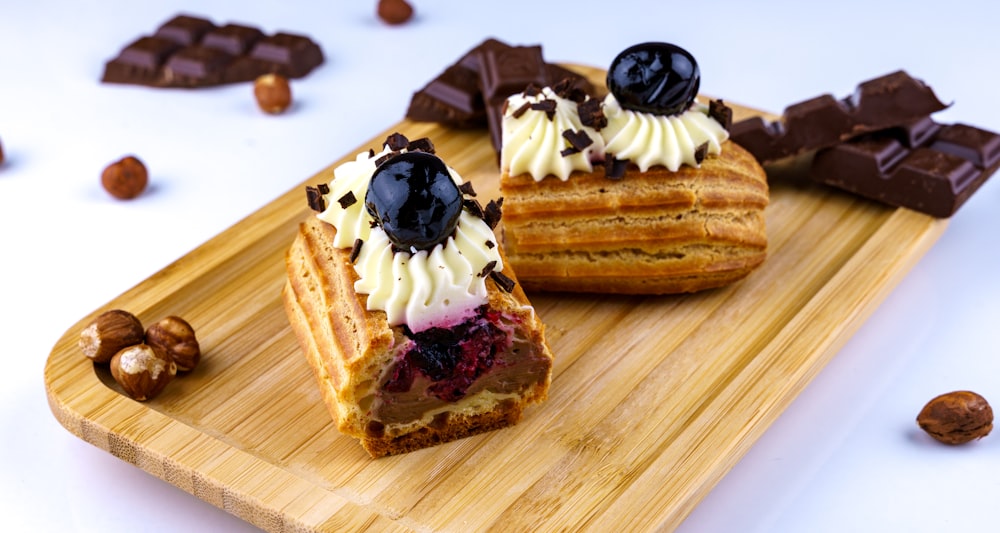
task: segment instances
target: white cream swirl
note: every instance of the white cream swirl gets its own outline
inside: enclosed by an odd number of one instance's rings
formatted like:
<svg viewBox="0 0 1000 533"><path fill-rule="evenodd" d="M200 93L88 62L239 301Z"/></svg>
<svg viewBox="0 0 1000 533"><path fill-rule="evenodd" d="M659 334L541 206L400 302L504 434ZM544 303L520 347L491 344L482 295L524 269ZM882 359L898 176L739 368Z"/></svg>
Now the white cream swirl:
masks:
<svg viewBox="0 0 1000 533"><path fill-rule="evenodd" d="M637 165L642 173L655 165L661 165L672 171L676 171L684 164L695 167L700 164L695 155L700 146L707 143L707 155L717 155L721 153L721 145L730 136L724 127L708 115L708 106L695 102L683 113L669 116L638 112L622 108L612 94L608 94L603 103L603 111L609 124L601 130L607 154L621 160L628 160Z"/></svg>
<svg viewBox="0 0 1000 533"><path fill-rule="evenodd" d="M369 310L377 309L385 311L390 325L406 324L414 333L433 327L449 327L470 317L477 308L487 302L486 277L482 275L487 265L494 261L493 270L500 271L503 267L493 230L481 219L463 210L454 235L429 251L421 250L414 253L394 250L384 231L380 227L373 228L355 263L355 269L360 279L355 282L355 291L368 294L367 305Z"/></svg>
<svg viewBox="0 0 1000 533"><path fill-rule="evenodd" d="M333 246L340 248L352 248L356 239L361 239L363 244L354 266L359 277L354 288L358 293L367 294L367 310L385 310L390 325L408 325L411 331L418 332L433 326L448 327L465 319L487 301L486 277L480 275L489 263L495 261L494 271L501 271L503 267L494 233L487 223L465 210L461 212L455 234L429 251L424 250L413 253L394 250L384 231L379 227L371 228L372 218L365 207L364 202L370 180L377 167L375 161L392 150L385 146L380 153L364 152L334 169L334 178L329 184L329 192L323 196L328 207L318 217L336 228ZM355 202L345 208L337 201L349 193L353 194ZM447 167L452 178L459 185L463 180L454 169Z"/></svg>
<svg viewBox="0 0 1000 533"><path fill-rule="evenodd" d="M502 124L501 166L510 176L528 173L538 182L550 174L565 182L574 170L589 172L593 171L593 160L603 160L604 142L597 131L581 123L576 102L559 96L550 87L544 87L536 94L529 96L522 93L515 94L508 98ZM562 133L568 130L577 133L582 131L591 139L592 143L579 151L563 155L563 151L572 146ZM555 108L550 117L547 111L534 109L524 109L526 105L538 104L544 100L555 101Z"/></svg>

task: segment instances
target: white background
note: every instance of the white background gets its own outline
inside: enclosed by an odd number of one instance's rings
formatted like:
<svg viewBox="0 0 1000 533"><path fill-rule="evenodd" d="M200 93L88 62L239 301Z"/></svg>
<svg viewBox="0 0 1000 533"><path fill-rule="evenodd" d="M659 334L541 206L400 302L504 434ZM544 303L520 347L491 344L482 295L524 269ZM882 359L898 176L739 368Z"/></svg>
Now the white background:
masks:
<svg viewBox="0 0 1000 533"><path fill-rule="evenodd" d="M358 146L402 117L411 93L487 35L515 44L543 43L546 59L606 66L622 48L646 40L670 41L690 49L701 65L703 92L771 111L824 92L846 96L858 82L901 68L928 82L952 107L936 116L999 131L1000 9L995 2L902 2L892 8L872 1L808 2L666 2L417 1L417 17L404 27L387 27L374 17L375 1L277 2L75 2L2 0L0 7L0 140L8 160L0 168L0 423L0 521L6 531L248 531L252 527L74 437L57 423L46 404L42 370L52 345L77 320ZM976 390L1000 406L1000 282L995 274L1000 261L1000 178L993 178L953 219L945 234L855 336L683 525L681 531L995 531L1000 497L1000 432L968 446L947 448L928 439L913 423L918 410L935 394L961 388ZM126 43L180 12L308 34L322 45L328 63L293 87L297 101L291 112L274 118L256 110L248 84L190 92L100 85L102 65ZM151 189L131 203L112 200L98 185L104 165L132 152L151 168Z"/></svg>

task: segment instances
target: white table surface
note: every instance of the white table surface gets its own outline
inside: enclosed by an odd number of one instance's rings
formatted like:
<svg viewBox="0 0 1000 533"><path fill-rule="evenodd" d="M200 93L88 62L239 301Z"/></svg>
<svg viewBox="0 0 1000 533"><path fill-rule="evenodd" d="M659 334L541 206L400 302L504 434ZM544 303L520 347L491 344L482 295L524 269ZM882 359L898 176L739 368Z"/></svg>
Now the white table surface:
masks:
<svg viewBox="0 0 1000 533"><path fill-rule="evenodd" d="M46 402L42 370L52 345L76 321L359 145L403 116L411 93L483 38L492 35L514 44L543 43L546 59L606 66L622 48L646 40L674 41L692 51L701 65L703 92L772 111L821 93L848 94L858 82L901 68L928 82L951 107L936 117L1000 131L1000 8L996 2L907 2L892 10L870 1L775 2L766 7L739 0L718 3L631 1L566 3L513 0L502 2L416 1L417 17L403 27L388 27L374 18L374 1L308 2L90 2L5 0L0 11L0 142L8 160L0 167L0 335L5 368L0 374L0 523L5 531L248 531L250 525L76 438L57 423ZM994 511L1000 499L1000 433L967 446L947 447L931 441L913 423L918 410L934 395L956 389L974 389L1000 406L1000 283L996 273L1000 260L1000 178L993 178L953 218L945 234L834 359L681 526L681 531L989 531L999 527ZM267 116L256 110L248 84L188 92L98 84L103 64L127 42L180 12L310 34L323 47L328 62L307 78L294 83L295 107L283 116ZM130 203L113 200L98 185L103 166L131 152L150 167L152 188Z"/></svg>

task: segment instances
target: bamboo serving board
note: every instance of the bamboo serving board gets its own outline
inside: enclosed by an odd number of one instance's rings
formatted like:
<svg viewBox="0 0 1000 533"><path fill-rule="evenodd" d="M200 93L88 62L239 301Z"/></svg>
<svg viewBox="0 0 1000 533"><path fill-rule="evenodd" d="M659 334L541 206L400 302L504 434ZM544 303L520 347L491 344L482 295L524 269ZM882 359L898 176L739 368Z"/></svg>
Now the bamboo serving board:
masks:
<svg viewBox="0 0 1000 533"><path fill-rule="evenodd" d="M44 376L49 404L59 422L78 437L261 528L272 531L502 530L521 531L580 530L611 531L626 523L637 529L671 529L677 526L830 359L943 231L947 222L903 209L892 209L817 186L771 177L771 203L767 210L769 257L761 268L736 285L690 296L632 297L530 294L556 358L549 400L526 411L524 420L514 427L399 456L372 460L354 439L338 434L325 408L310 369L288 325L281 302L285 255L299 222L310 215L302 185L331 181L333 167L398 131L411 138L431 137L440 156L488 199L499 190L496 158L483 131L459 131L404 120L67 329L48 357ZM204 355L194 373L175 379L157 399L141 404L124 396L105 368L95 366L77 350L78 334L97 314L113 307L131 310L146 324L170 314L182 315L196 328ZM737 119L758 112L734 105Z"/></svg>

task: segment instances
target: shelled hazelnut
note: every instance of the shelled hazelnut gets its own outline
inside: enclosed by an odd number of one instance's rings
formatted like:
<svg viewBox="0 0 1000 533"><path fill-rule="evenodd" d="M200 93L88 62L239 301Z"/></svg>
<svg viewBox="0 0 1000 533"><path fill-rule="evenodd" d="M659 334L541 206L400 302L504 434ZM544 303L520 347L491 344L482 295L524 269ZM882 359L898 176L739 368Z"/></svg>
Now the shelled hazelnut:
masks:
<svg viewBox="0 0 1000 533"><path fill-rule="evenodd" d="M292 95L290 85L287 79L283 76L271 73L260 76L255 80L254 87L254 94L258 105L264 112L272 114L279 114L283 112L290 106L292 99Z"/></svg>
<svg viewBox="0 0 1000 533"><path fill-rule="evenodd" d="M929 401L919 413L917 419L918 425L934 439L947 444L963 444L983 437L991 433L993 422L993 412L988 402L979 394L969 391L954 391L936 397Z"/></svg>
<svg viewBox="0 0 1000 533"><path fill-rule="evenodd" d="M383 21L391 25L398 25L407 22L413 16L413 7L405 0L379 0L377 7L377 14Z"/></svg>
<svg viewBox="0 0 1000 533"><path fill-rule="evenodd" d="M98 363L108 363L116 353L126 347L142 343L144 338L143 328L137 317L127 311L115 309L103 313L97 317L82 331L78 344L85 356Z"/></svg>
<svg viewBox="0 0 1000 533"><path fill-rule="evenodd" d="M147 344L137 344L123 349L116 353L110 361L110 370L113 378L121 386L128 396L138 401L145 401L151 399L160 394L177 373L177 366L170 358L159 350Z"/></svg>
<svg viewBox="0 0 1000 533"><path fill-rule="evenodd" d="M148 181L148 173L146 167L137 157L129 155L107 166L102 173L101 180L103 186L107 192L116 198L124 200L132 199L140 195L146 188Z"/></svg>
<svg viewBox="0 0 1000 533"><path fill-rule="evenodd" d="M0 165L2 165L4 161L4 151L3 153L2 143L0 143Z"/></svg>
<svg viewBox="0 0 1000 533"><path fill-rule="evenodd" d="M148 327L145 333L145 343L158 349L174 361L179 372L189 372L198 364L201 355L199 344L196 338L194 330L188 322L178 316L168 316Z"/></svg>

